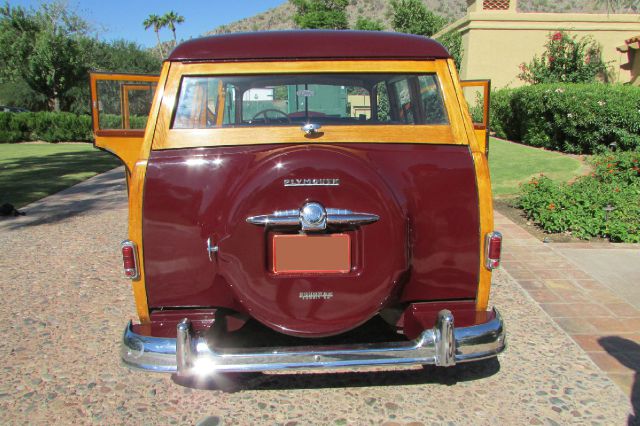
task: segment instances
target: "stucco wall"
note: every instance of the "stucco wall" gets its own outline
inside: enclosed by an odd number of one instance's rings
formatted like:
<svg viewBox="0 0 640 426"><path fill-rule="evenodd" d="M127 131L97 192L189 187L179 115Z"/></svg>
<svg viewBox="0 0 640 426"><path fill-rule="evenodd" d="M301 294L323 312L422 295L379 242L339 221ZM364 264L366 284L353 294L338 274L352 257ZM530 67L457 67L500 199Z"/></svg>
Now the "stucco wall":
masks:
<svg viewBox="0 0 640 426"><path fill-rule="evenodd" d="M522 13L499 11L471 12L464 18L452 24L439 33L461 31L463 38L464 57L460 73L462 79L474 79L491 78L493 87L517 87L524 83L517 78L520 64L529 62L535 54L541 54L550 33L560 30L564 30L581 37L589 34L601 45L604 61L611 61L612 75L614 81L629 82L632 73L619 67L628 61L626 55L617 51L616 47L624 44L624 40L640 34L640 15Z"/></svg>

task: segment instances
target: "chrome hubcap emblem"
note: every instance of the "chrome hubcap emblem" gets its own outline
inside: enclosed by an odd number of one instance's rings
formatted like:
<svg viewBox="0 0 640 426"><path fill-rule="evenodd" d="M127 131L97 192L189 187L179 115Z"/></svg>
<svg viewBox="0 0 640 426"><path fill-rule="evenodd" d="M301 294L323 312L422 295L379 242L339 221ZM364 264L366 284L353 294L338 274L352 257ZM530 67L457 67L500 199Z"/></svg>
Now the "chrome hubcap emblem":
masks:
<svg viewBox="0 0 640 426"><path fill-rule="evenodd" d="M308 230L312 229L317 230L321 230L326 229L326 211L324 207L319 203L315 202L309 202L304 205L300 210L300 218L303 230Z"/></svg>

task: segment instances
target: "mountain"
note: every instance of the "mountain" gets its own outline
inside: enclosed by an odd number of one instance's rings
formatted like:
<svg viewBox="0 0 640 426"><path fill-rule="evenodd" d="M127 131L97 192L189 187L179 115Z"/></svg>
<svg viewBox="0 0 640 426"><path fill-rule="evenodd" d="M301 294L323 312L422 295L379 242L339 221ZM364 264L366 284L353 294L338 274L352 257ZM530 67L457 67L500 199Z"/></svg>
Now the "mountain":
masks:
<svg viewBox="0 0 640 426"><path fill-rule="evenodd" d="M256 15L218 27L204 35L234 32L257 31L291 29L295 28L293 17L296 9L284 0L281 5ZM579 12L590 13L606 13L607 0L519 0L517 9L522 12L542 12L565 13ZM390 11L389 0L351 0L347 10L350 25L354 27L357 17L365 17L370 19L382 21L386 30L391 30L389 15ZM466 14L467 0L423 0L426 6L434 12L453 20L459 19ZM639 13L638 6L634 6L629 10L620 10L619 13Z"/></svg>

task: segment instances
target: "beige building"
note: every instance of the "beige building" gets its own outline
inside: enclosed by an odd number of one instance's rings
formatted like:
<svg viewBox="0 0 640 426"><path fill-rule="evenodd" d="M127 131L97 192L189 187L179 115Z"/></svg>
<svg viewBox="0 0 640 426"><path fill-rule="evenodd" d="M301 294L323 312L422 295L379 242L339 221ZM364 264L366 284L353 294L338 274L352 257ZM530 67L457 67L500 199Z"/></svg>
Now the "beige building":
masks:
<svg viewBox="0 0 640 426"><path fill-rule="evenodd" d="M434 38L452 31L458 31L462 33L464 55L460 71L461 79L491 79L493 88L516 87L525 84L516 77L520 71L520 64L530 62L534 55L542 54L550 33L560 30L564 30L580 38L590 34L601 46L604 60L610 63L613 81L640 84L637 78L640 61L630 57L625 41L640 35L640 15L634 14L545 13L525 13L517 11L517 0L468 0L467 15L443 29Z"/></svg>

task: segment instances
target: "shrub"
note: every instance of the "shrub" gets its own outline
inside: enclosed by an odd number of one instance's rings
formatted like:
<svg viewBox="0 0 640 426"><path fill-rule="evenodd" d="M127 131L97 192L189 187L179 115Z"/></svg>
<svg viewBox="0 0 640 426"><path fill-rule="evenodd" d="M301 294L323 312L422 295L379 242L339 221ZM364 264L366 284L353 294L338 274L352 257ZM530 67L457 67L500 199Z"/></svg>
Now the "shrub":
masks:
<svg viewBox="0 0 640 426"><path fill-rule="evenodd" d="M515 89L504 89L492 93L491 110L491 127L497 136L520 142L529 145L572 153L585 153L604 152L612 143L622 150L633 150L640 147L640 87L591 83L593 84L543 84L523 87Z"/></svg>
<svg viewBox="0 0 640 426"><path fill-rule="evenodd" d="M570 36L561 30L549 35L549 39L545 45L546 50L540 57L534 56L533 60L527 65L521 63L521 73L517 76L522 80L531 84L565 82L569 83L592 82L599 76L607 78L607 67L601 56L600 48L592 38L584 37L579 40L574 36Z"/></svg>
<svg viewBox="0 0 640 426"><path fill-rule="evenodd" d="M621 153L597 155L591 160L595 170L591 175L578 178L575 182L567 184L559 184L542 175L523 185L516 206L524 210L527 216L541 226L545 231L557 233L567 232L581 239L588 239L594 237L604 237L616 242L640 242L640 152L623 152ZM605 208L612 209L608 213Z"/></svg>
<svg viewBox="0 0 640 426"><path fill-rule="evenodd" d="M49 112L19 113L1 112L0 117L0 143L11 143L25 141L43 141L50 142L73 141L84 141L89 142L93 141L92 121L90 116L63 112ZM108 128L119 129L123 121L120 115L102 114L100 122ZM148 117L132 115L130 119L131 128L144 129Z"/></svg>

